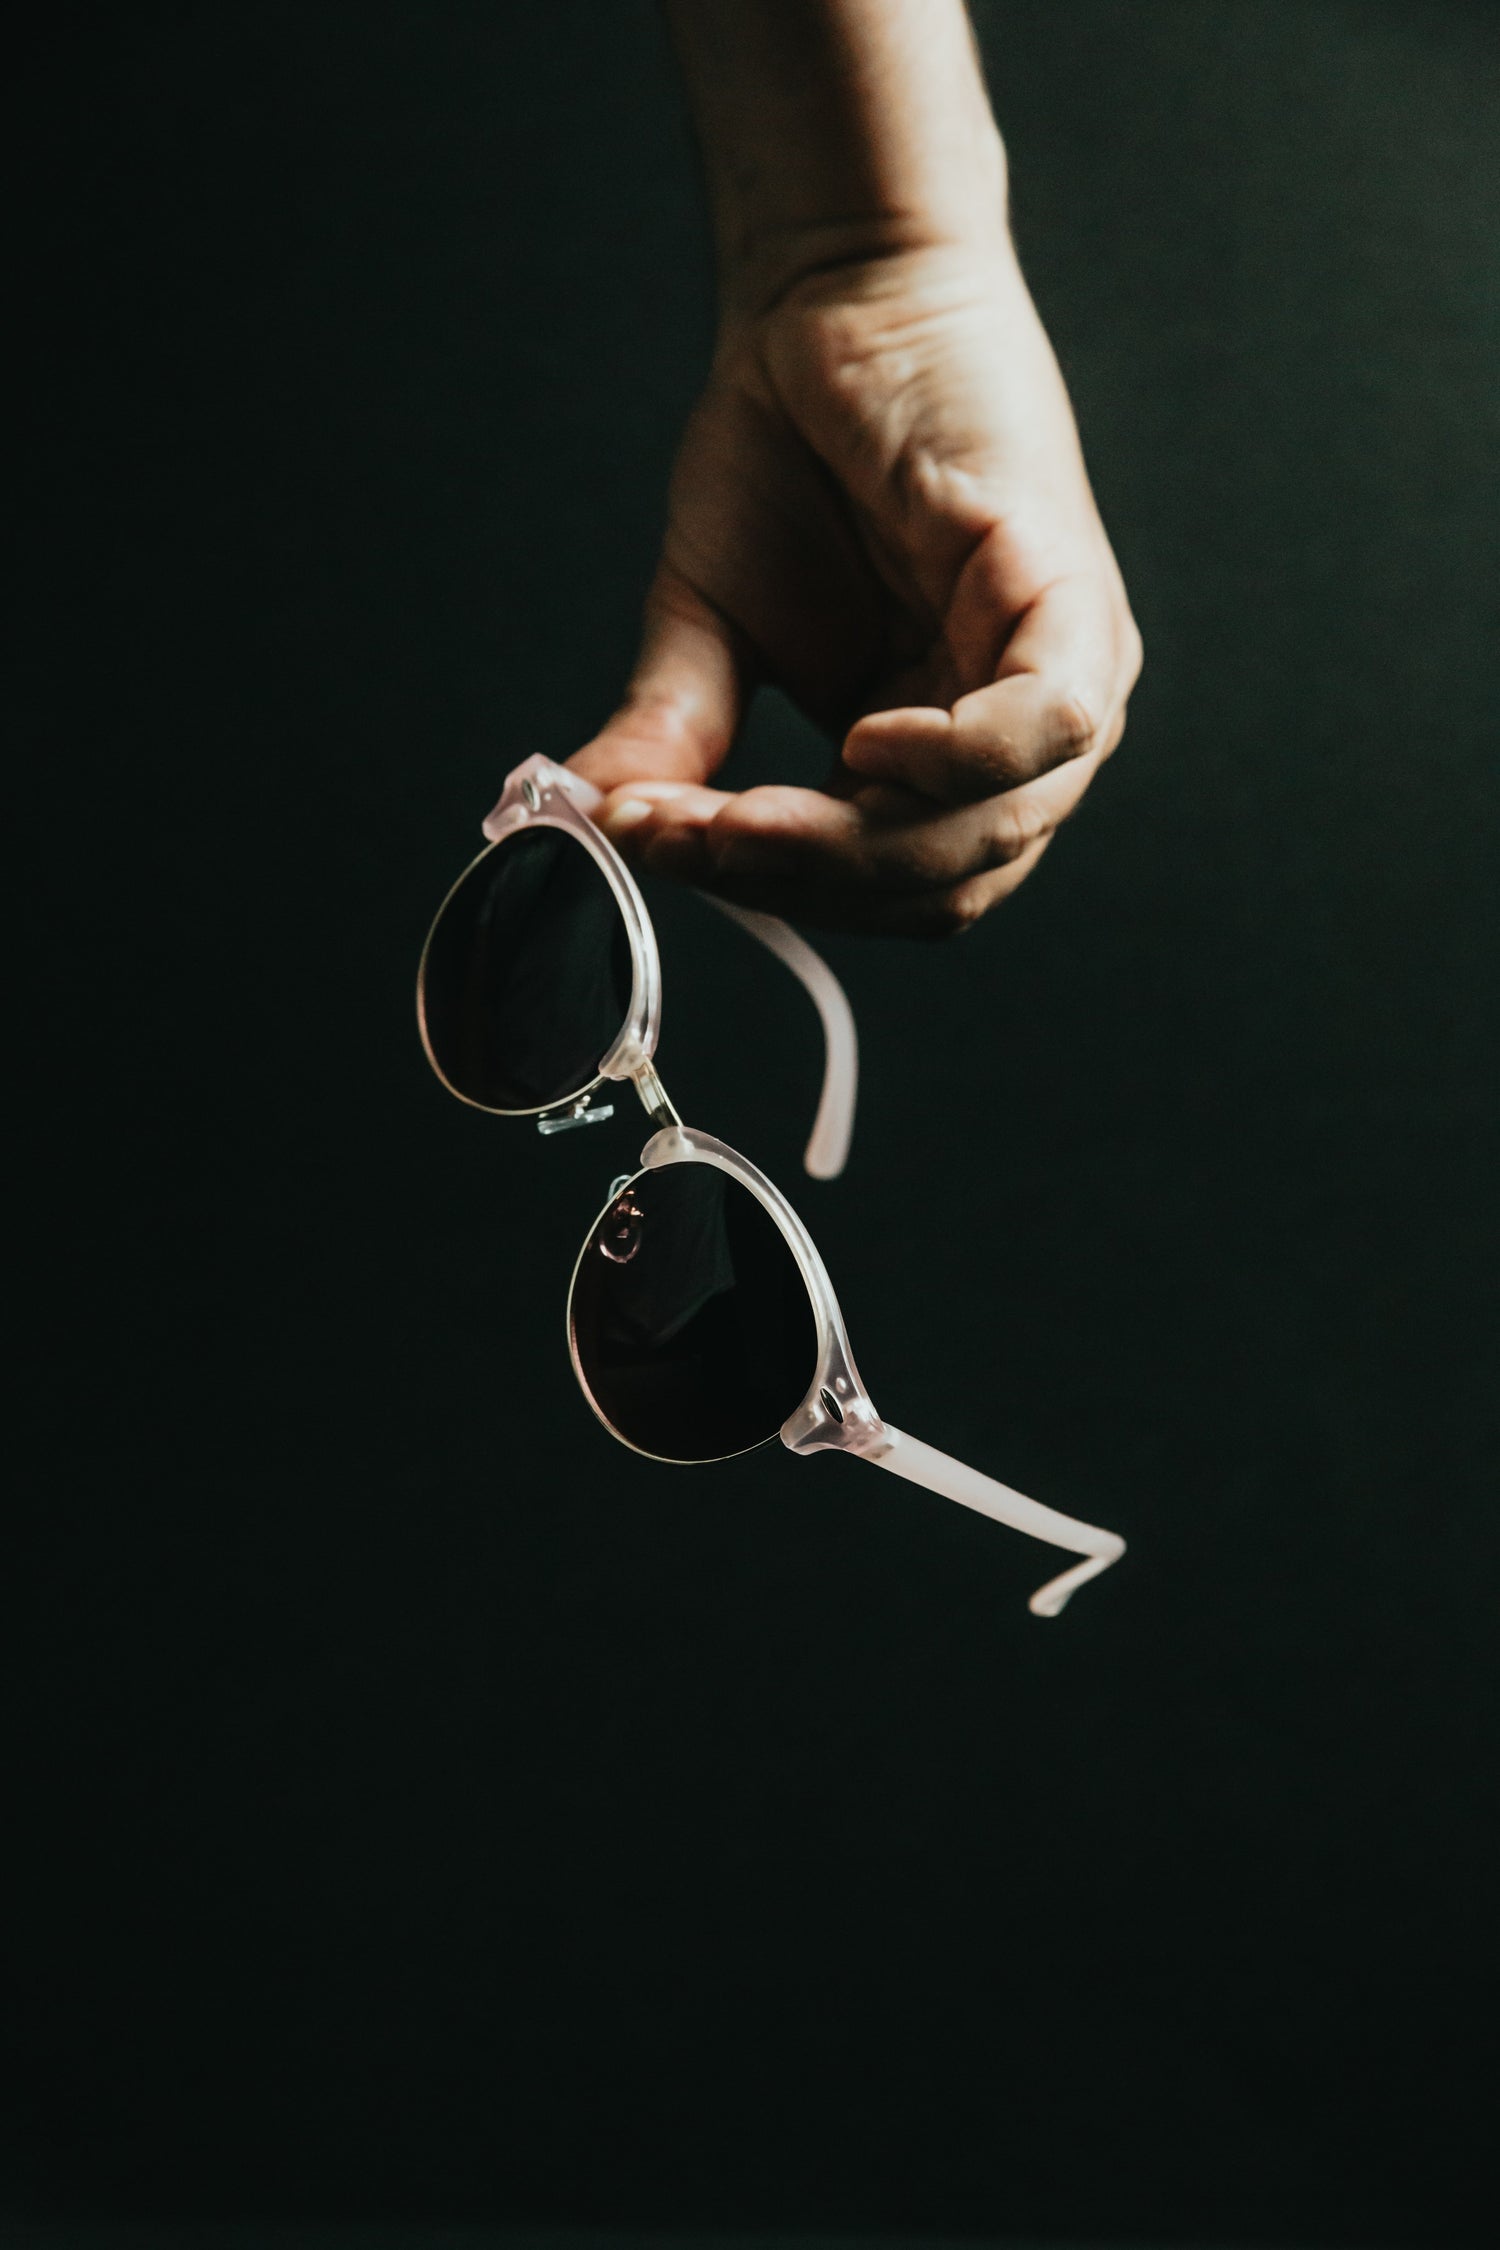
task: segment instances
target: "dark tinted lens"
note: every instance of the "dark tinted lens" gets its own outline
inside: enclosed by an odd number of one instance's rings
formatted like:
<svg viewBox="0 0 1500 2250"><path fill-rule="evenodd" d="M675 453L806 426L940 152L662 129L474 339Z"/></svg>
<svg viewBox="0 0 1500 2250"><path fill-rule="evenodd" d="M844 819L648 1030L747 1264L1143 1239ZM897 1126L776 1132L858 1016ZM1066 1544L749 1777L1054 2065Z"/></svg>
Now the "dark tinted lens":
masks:
<svg viewBox="0 0 1500 2250"><path fill-rule="evenodd" d="M421 978L421 1005L429 1048L442 1075L455 1091L488 1109L523 1111L550 1106L589 1085L625 1021L632 987L628 933L609 884L585 847L558 829L538 826L506 839L478 859L446 902L429 940Z"/></svg>
<svg viewBox="0 0 1500 2250"><path fill-rule="evenodd" d="M601 1416L629 1443L656 1456L684 1461L723 1458L772 1438L805 1395L816 1368L816 1330L809 1296L793 1257L774 1221L751 1193L714 1167L684 1164L639 1176L620 1193L585 1245L570 1299L570 1333L583 1380Z"/></svg>

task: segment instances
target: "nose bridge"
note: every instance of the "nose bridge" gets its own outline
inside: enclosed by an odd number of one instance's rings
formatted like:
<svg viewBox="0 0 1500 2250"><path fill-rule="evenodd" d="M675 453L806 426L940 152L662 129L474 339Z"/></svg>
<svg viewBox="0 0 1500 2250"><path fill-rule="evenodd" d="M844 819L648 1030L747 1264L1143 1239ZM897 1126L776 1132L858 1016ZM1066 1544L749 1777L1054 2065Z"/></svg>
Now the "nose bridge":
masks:
<svg viewBox="0 0 1500 2250"><path fill-rule="evenodd" d="M647 1114L658 1127L681 1127L682 1121L649 1057L644 1057L629 1073L630 1080Z"/></svg>

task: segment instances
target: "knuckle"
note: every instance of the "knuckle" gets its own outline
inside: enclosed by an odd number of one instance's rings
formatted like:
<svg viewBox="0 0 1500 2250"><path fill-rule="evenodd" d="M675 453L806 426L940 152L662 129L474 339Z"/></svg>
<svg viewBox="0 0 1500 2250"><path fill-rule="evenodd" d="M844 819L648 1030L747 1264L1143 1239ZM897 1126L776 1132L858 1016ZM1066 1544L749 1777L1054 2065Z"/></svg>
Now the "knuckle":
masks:
<svg viewBox="0 0 1500 2250"><path fill-rule="evenodd" d="M1007 865L1024 854L1047 832L1052 824L1042 811L1023 802L1001 800L994 808L990 843L992 865Z"/></svg>
<svg viewBox="0 0 1500 2250"><path fill-rule="evenodd" d="M1102 721L1093 699L1076 687L1059 694L1049 706L1047 732L1052 745L1065 756L1072 757L1089 751L1095 743Z"/></svg>
<svg viewBox="0 0 1500 2250"><path fill-rule="evenodd" d="M986 909L989 898L980 884L971 881L956 886L926 902L921 919L922 934L937 939L952 939L963 935L979 921Z"/></svg>

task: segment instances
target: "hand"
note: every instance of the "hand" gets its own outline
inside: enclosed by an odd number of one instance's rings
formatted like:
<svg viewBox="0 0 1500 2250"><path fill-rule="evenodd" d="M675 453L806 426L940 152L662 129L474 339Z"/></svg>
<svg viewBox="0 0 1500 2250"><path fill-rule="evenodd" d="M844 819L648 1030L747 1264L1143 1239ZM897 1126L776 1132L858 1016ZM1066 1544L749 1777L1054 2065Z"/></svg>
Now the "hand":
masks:
<svg viewBox="0 0 1500 2250"><path fill-rule="evenodd" d="M675 467L662 560L648 599L644 647L623 706L572 763L609 794L600 819L622 850L642 866L807 923L921 936L963 931L1025 878L1120 738L1141 652L1123 584L1091 494L1063 381L1012 252L941 244L866 259L806 277L764 310L731 312ZM823 789L764 785L733 794L705 786L728 752L755 684L772 681L843 745Z"/></svg>

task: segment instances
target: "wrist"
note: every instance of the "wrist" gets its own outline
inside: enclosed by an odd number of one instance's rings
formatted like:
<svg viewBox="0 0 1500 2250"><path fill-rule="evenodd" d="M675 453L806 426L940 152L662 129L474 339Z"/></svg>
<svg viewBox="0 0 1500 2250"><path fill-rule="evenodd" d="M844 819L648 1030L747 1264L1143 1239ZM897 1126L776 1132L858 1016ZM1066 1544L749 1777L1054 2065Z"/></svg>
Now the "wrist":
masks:
<svg viewBox="0 0 1500 2250"><path fill-rule="evenodd" d="M800 198L788 193L762 200L726 195L715 199L719 299L725 317L756 315L772 310L806 284L841 273L870 275L922 259L980 262L1014 259L1009 230L1006 164L998 133L991 132L988 146L967 152L964 164L950 164L918 194L875 202L861 209L849 197Z"/></svg>
<svg viewBox="0 0 1500 2250"><path fill-rule="evenodd" d="M763 311L814 272L944 246L989 253L1006 239L1006 166L963 0L667 0L708 178L725 308Z"/></svg>

